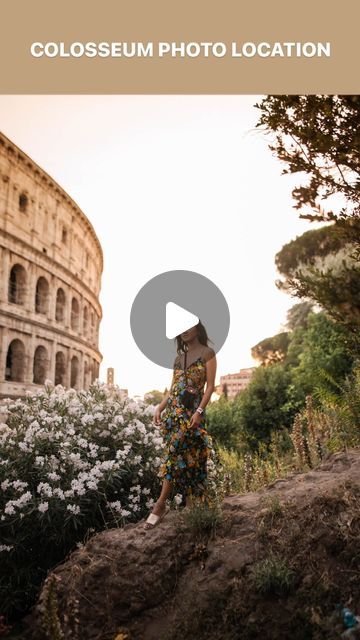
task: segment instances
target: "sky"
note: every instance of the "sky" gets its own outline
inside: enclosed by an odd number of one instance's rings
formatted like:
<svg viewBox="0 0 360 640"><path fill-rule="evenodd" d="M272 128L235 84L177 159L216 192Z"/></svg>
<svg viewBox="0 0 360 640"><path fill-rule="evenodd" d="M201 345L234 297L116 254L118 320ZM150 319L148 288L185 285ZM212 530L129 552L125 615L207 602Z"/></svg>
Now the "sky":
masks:
<svg viewBox="0 0 360 640"><path fill-rule="evenodd" d="M309 222L299 219L291 193L300 178L282 174L283 166L268 148L270 136L256 127L261 112L254 106L263 96L221 95L191 95L37 96L0 96L0 129L65 189L92 223L103 248L104 260L100 298L103 312L99 344L103 357L99 378L106 380L106 367L115 367L115 384L129 390L130 396L141 395L150 390L169 387L172 372L153 363L140 352L132 338L129 319L132 303L138 291L148 280L162 272L177 269L196 271L209 278L222 290L230 309L231 324L227 340L217 355L217 377L256 364L251 357L251 346L283 329L288 308L299 301L278 290L274 282L279 278L273 258L283 245L311 228Z"/></svg>

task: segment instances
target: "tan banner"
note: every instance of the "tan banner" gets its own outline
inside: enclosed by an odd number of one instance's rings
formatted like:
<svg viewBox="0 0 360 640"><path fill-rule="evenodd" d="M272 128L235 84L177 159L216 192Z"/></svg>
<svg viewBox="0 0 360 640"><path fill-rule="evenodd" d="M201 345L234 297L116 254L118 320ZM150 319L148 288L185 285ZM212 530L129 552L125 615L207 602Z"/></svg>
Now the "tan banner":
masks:
<svg viewBox="0 0 360 640"><path fill-rule="evenodd" d="M323 0L265 0L261 2L233 0L132 0L19 0L2 0L0 54L1 93L64 94L181 94L294 93L360 93L359 59L360 41L358 30L360 22L360 0L344 0L340 3Z"/></svg>

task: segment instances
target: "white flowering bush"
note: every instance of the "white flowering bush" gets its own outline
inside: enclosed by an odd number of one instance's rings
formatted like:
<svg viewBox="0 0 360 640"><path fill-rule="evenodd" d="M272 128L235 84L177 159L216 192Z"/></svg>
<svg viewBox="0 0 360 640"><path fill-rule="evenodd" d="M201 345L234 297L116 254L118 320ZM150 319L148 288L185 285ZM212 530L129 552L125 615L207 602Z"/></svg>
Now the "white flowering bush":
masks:
<svg viewBox="0 0 360 640"><path fill-rule="evenodd" d="M21 613L30 605L48 569L64 559L67 554L93 532L139 520L149 511L160 490L159 468L161 463L164 443L159 430L153 423L154 406L122 398L118 389L95 382L88 391L65 390L47 383L42 390L21 400L6 402L6 424L0 424L0 613Z"/></svg>

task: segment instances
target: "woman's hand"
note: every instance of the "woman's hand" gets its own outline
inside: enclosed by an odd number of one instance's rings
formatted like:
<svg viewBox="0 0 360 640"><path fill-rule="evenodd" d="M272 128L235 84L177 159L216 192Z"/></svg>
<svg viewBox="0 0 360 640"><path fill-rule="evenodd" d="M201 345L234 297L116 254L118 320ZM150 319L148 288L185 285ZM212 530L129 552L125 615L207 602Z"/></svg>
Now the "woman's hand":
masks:
<svg viewBox="0 0 360 640"><path fill-rule="evenodd" d="M189 428L193 427L197 427L200 424L201 420L201 416L199 412L195 411L195 412L192 416L189 423Z"/></svg>
<svg viewBox="0 0 360 640"><path fill-rule="evenodd" d="M159 405L155 408L154 421L155 425L159 426L161 423L161 416L162 410L161 410Z"/></svg>

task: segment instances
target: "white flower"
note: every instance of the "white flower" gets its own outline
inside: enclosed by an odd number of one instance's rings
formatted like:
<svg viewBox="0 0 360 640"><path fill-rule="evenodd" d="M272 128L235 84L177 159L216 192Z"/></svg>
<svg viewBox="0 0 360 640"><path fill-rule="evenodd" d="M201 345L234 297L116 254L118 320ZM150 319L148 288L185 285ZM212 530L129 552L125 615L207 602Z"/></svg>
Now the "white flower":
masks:
<svg viewBox="0 0 360 640"><path fill-rule="evenodd" d="M113 460L106 460L101 463L101 468L105 470L109 470L113 468L115 464L115 461Z"/></svg>
<svg viewBox="0 0 360 640"><path fill-rule="evenodd" d="M49 506L48 503L49 502L43 502L38 505L38 510L43 513L47 511Z"/></svg>
<svg viewBox="0 0 360 640"><path fill-rule="evenodd" d="M139 412L140 408L139 404L138 403L133 401L129 401L126 408L127 408L128 411L135 413Z"/></svg>
<svg viewBox="0 0 360 640"><path fill-rule="evenodd" d="M52 489L49 484L50 483L46 483L40 482L37 488L37 492L44 495L48 497L51 497L53 494Z"/></svg>
<svg viewBox="0 0 360 640"><path fill-rule="evenodd" d="M120 501L114 501L116 502L112 502L108 503L108 506L118 512L122 512L122 507Z"/></svg>
<svg viewBox="0 0 360 640"><path fill-rule="evenodd" d="M79 495L84 495L86 491L85 492L85 488L82 482L77 479L73 479L71 482L71 486L74 492L75 494L75 492Z"/></svg>
<svg viewBox="0 0 360 640"><path fill-rule="evenodd" d="M15 511L12 500L11 502L10 500L6 505L4 511L4 512L9 515L13 515L15 512Z"/></svg>
<svg viewBox="0 0 360 640"><path fill-rule="evenodd" d="M7 545L0 545L0 552L6 551L10 552L9 551L14 548L13 547L11 544L11 546Z"/></svg>
<svg viewBox="0 0 360 640"><path fill-rule="evenodd" d="M58 468L58 467L60 463L56 456L52 454L50 457L50 461L51 467L55 469Z"/></svg>
<svg viewBox="0 0 360 640"><path fill-rule="evenodd" d="M56 480L60 480L60 478L61 476L55 472L52 472L48 473L49 480L50 479L56 481Z"/></svg>
<svg viewBox="0 0 360 640"><path fill-rule="evenodd" d="M76 514L75 515L80 513L80 507L77 505L73 505L69 504L68 506L67 504L67 510L68 510L74 514Z"/></svg>
<svg viewBox="0 0 360 640"><path fill-rule="evenodd" d="M176 494L174 498L175 501L177 505L180 505L182 502L182 495L180 494Z"/></svg>
<svg viewBox="0 0 360 640"><path fill-rule="evenodd" d="M14 488L17 489L21 490L25 488L29 484L26 482L24 482L20 480L16 480L12 482Z"/></svg>
<svg viewBox="0 0 360 640"><path fill-rule="evenodd" d="M8 487L9 487L10 483L9 479L5 479L1 484L1 487L4 492Z"/></svg>
<svg viewBox="0 0 360 640"><path fill-rule="evenodd" d="M89 443L90 454L89 454L91 458L96 458L98 454L98 446L92 443Z"/></svg>
<svg viewBox="0 0 360 640"><path fill-rule="evenodd" d="M131 515L131 512L127 510L123 509L121 512L121 514L123 517L127 517L127 516Z"/></svg>
<svg viewBox="0 0 360 640"><path fill-rule="evenodd" d="M55 488L53 491L53 495L57 496L58 497L62 500L66 499L63 491L61 488Z"/></svg>
<svg viewBox="0 0 360 640"><path fill-rule="evenodd" d="M29 491L25 493L17 500L13 502L15 503L17 507L21 508L21 507L32 499L32 495L30 491Z"/></svg>

